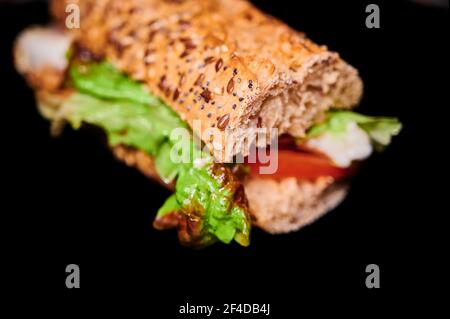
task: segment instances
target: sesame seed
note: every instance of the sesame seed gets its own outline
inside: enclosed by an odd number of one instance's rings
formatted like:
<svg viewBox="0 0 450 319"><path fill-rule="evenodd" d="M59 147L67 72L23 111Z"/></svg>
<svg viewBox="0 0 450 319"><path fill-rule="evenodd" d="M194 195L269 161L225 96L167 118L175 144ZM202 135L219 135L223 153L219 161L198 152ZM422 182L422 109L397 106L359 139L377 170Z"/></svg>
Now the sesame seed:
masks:
<svg viewBox="0 0 450 319"><path fill-rule="evenodd" d="M219 70L220 70L223 64L223 60L220 58L216 63L215 68L217 73Z"/></svg>
<svg viewBox="0 0 450 319"><path fill-rule="evenodd" d="M196 48L197 46L192 42L185 42L185 46L186 50L192 50Z"/></svg>
<svg viewBox="0 0 450 319"><path fill-rule="evenodd" d="M178 23L182 28L186 28L190 26L190 22L186 20L179 20Z"/></svg>
<svg viewBox="0 0 450 319"><path fill-rule="evenodd" d="M221 130L223 131L226 127L228 124L230 119L230 115L228 113L224 115L218 120L218 122L217 127Z"/></svg>
<svg viewBox="0 0 450 319"><path fill-rule="evenodd" d="M203 81L205 77L206 76L202 73L201 73L196 80L194 84L194 85L199 86L201 86Z"/></svg>
<svg viewBox="0 0 450 319"><path fill-rule="evenodd" d="M228 83L227 86L227 91L230 95L231 94L234 88L234 82L233 78L231 78Z"/></svg>
<svg viewBox="0 0 450 319"><path fill-rule="evenodd" d="M177 89L179 88L176 88L173 95L173 100L177 100L180 94L179 90Z"/></svg>
<svg viewBox="0 0 450 319"><path fill-rule="evenodd" d="M154 30L152 31L151 31L149 35L148 42L152 42L154 38L157 33L157 32L158 31Z"/></svg>
<svg viewBox="0 0 450 319"><path fill-rule="evenodd" d="M183 86L184 82L185 84L186 77L184 73L180 76L179 82L179 86Z"/></svg>
<svg viewBox="0 0 450 319"><path fill-rule="evenodd" d="M211 56L208 57L204 59L205 64L209 64L215 61L215 58Z"/></svg>
<svg viewBox="0 0 450 319"><path fill-rule="evenodd" d="M166 75L163 75L160 79L158 86L158 88L162 91L164 91L165 90L167 85L166 80Z"/></svg>

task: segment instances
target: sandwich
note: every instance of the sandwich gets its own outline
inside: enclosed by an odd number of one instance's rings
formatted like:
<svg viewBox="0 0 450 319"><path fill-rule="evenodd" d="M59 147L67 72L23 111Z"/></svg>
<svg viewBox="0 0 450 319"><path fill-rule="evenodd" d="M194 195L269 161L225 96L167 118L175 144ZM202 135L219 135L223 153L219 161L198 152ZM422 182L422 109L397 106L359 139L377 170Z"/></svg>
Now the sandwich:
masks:
<svg viewBox="0 0 450 319"><path fill-rule="evenodd" d="M14 53L16 67L34 90L39 111L50 122L52 135L58 135L67 124L76 129L91 125L101 128L115 157L174 191L156 213L154 227L158 229L176 229L182 245L202 248L217 242L230 243L234 241L243 246L249 245L252 225L273 234L294 231L312 222L339 204L346 195L349 180L359 163L376 150L382 150L401 129L401 123L395 118L361 115L350 110L361 100L363 85L357 70L325 46L315 44L302 33L293 30L280 21L260 11L249 2L241 0L55 0L50 3L54 24L44 27L34 26L22 32L17 38ZM266 158L275 162L271 170Z"/></svg>

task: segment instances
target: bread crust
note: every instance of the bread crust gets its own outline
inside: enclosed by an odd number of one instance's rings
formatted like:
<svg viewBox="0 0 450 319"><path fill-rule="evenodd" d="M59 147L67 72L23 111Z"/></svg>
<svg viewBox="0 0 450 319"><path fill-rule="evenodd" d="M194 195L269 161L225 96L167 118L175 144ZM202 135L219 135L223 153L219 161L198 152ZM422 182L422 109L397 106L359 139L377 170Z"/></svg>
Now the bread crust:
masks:
<svg viewBox="0 0 450 319"><path fill-rule="evenodd" d="M104 57L135 80L142 81L150 92L161 98L187 122L209 147L218 162L229 161L233 155L240 152L247 156L246 143L254 141L255 136L246 134L259 126L278 129L279 134L287 133L299 137L331 107L343 108L357 105L362 93L362 83L356 70L343 61L337 53L328 51L326 47L317 45L306 38L304 34L293 30L278 20L263 13L244 0L77 0L81 13L81 28L73 30L76 42L96 54ZM71 0L55 0L53 4L53 12L62 24L65 20L64 3ZM214 138L207 136L206 131L216 127ZM199 125L194 125L195 120L200 120Z"/></svg>
<svg viewBox="0 0 450 319"><path fill-rule="evenodd" d="M268 178L246 178L243 184L248 201L253 225L273 234L290 232L295 231L313 222L338 205L344 198L347 192L347 184L338 184L328 177L323 177L313 181L299 180L295 178L287 178L280 180ZM144 152L123 146L117 146L112 148L116 158L130 166L136 168L146 176L154 179L170 190L174 190L174 183L166 184L161 180L155 168L153 159Z"/></svg>
<svg viewBox="0 0 450 319"><path fill-rule="evenodd" d="M336 182L332 179L328 177L321 177L313 181L305 180L301 180L291 177L280 180L265 178L253 178L245 180L245 192L249 202L251 215L252 215L254 224L268 232L274 234L292 232L310 224L338 205L346 196L348 187L346 183Z"/></svg>

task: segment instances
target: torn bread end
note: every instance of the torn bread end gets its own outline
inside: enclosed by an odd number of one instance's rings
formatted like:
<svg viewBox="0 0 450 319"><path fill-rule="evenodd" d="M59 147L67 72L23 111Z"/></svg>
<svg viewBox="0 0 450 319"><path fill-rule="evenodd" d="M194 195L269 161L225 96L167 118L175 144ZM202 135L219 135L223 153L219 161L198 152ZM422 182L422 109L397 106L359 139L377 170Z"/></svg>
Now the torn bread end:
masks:
<svg viewBox="0 0 450 319"><path fill-rule="evenodd" d="M276 129L278 135L287 134L296 137L304 137L308 129L314 124L321 121L324 117L327 110L331 108L351 108L358 104L362 95L363 85L356 70L338 58L337 54L323 53L319 56L314 56L309 64L304 64L304 72L298 72L296 85L292 83L288 89L285 84L273 84L273 88L268 92L266 97L259 102L255 102L254 111L244 115L237 128L231 128L225 132L225 145L232 144L234 149L230 152L224 151L225 156L216 148L212 148L217 161L230 161L233 155L240 152L246 157L249 153L249 146L257 138L256 134L249 134L249 132L260 127L270 129ZM265 139L258 139L258 146L263 147L268 144L273 136L268 133Z"/></svg>

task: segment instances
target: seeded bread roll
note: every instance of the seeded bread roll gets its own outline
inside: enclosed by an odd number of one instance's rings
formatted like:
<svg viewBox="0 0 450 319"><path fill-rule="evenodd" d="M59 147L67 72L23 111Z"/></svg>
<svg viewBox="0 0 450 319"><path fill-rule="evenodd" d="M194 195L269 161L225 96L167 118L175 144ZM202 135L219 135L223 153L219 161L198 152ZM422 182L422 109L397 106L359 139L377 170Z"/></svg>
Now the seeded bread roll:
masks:
<svg viewBox="0 0 450 319"><path fill-rule="evenodd" d="M207 144L218 162L228 161L239 152L248 155L248 149L243 147L254 140L255 136L247 134L258 127L277 128L279 134L287 133L300 138L311 125L319 120L330 107L347 108L357 105L362 93L362 83L356 70L344 62L339 55L313 43L302 34L291 29L280 21L261 12L246 1L236 0L78 0L73 2L79 5L81 14L80 29L72 29L78 44L109 61L132 78L143 82L150 92L160 97L180 115ZM66 22L65 4L72 0L55 0L53 4L53 12L62 24ZM207 135L207 128L217 128L216 135L212 137ZM258 143L267 144L267 140L259 139ZM195 124L195 120L201 120L200 126Z"/></svg>
<svg viewBox="0 0 450 319"><path fill-rule="evenodd" d="M280 180L265 178L246 178L243 184L246 195L248 199L252 223L256 226L270 233L274 234L295 231L311 223L338 205L344 198L347 192L347 184L336 184L332 179L325 177L319 178L315 181L299 180L293 177ZM113 148L114 155L129 166L136 168L145 175L154 179L169 189L173 189L175 185L168 185L163 183L156 172L153 159L147 153L123 146L118 146Z"/></svg>

